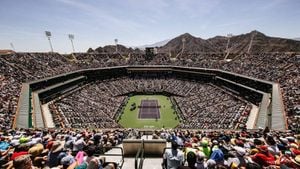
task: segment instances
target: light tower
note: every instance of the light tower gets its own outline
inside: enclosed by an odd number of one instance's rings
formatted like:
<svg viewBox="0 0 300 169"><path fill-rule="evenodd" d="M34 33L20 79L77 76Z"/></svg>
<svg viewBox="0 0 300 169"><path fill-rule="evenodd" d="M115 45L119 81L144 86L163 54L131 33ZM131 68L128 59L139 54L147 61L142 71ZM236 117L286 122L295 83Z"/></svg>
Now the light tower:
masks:
<svg viewBox="0 0 300 169"><path fill-rule="evenodd" d="M230 40L230 39L233 35L230 33L231 34L227 34L227 40L228 38L226 48L226 53L230 51L228 51Z"/></svg>
<svg viewBox="0 0 300 169"><path fill-rule="evenodd" d="M48 39L50 45L51 51L52 53L53 51L53 49L50 38L51 38L51 32L49 31L45 31L45 34Z"/></svg>
<svg viewBox="0 0 300 169"><path fill-rule="evenodd" d="M182 52L181 53L183 54L185 46L186 39L183 37L182 40Z"/></svg>
<svg viewBox="0 0 300 169"><path fill-rule="evenodd" d="M248 53L250 53L251 47L252 49L253 41L253 40L256 35L256 31L255 31L251 34L251 38L247 52Z"/></svg>
<svg viewBox="0 0 300 169"><path fill-rule="evenodd" d="M73 42L74 38L74 35L73 34L69 34L68 36L71 42L72 47L73 51L74 54L75 52L75 50Z"/></svg>
<svg viewBox="0 0 300 169"><path fill-rule="evenodd" d="M233 35L230 33L228 34L227 35L227 43L225 51L225 56L224 60L226 60L229 54L229 48L230 40Z"/></svg>
<svg viewBox="0 0 300 169"><path fill-rule="evenodd" d="M15 51L15 48L12 42L11 41L10 45L13 51Z"/></svg>
<svg viewBox="0 0 300 169"><path fill-rule="evenodd" d="M116 50L115 52L118 53L118 48L117 47L118 43L118 39L114 39L116 47L115 51Z"/></svg>
<svg viewBox="0 0 300 169"><path fill-rule="evenodd" d="M169 48L168 51L169 57L173 56L172 55L171 51L170 50Z"/></svg>

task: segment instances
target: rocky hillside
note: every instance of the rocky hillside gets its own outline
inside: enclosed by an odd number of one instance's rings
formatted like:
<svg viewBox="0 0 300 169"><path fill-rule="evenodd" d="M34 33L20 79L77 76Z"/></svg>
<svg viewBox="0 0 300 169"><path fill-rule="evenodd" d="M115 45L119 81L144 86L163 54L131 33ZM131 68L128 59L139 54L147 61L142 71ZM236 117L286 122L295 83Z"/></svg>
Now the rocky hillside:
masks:
<svg viewBox="0 0 300 169"><path fill-rule="evenodd" d="M300 52L300 42L294 40L274 37L270 37L260 32L256 31L253 31L249 33L233 36L230 38L230 42L228 47L229 53L245 53L249 51L251 53L274 52ZM205 40L198 37L195 37L187 33L185 33L171 40L165 45L159 48L159 52L167 53L169 52L173 52L177 53L181 51L183 46L182 39L185 39L185 47L184 52L188 53L211 52L225 52L228 40L228 37L222 36L218 36ZM252 44L250 48L248 47Z"/></svg>
<svg viewBox="0 0 300 169"><path fill-rule="evenodd" d="M103 47L101 47L101 46L97 48L94 50L91 48L89 48L87 52L90 53L94 53L92 52L99 53L109 53L111 54L116 52L116 46L114 45L107 45ZM139 53L143 52L139 49L127 48L126 46L118 44L117 49L119 54L120 53L126 53L124 54L133 53Z"/></svg>
<svg viewBox="0 0 300 169"><path fill-rule="evenodd" d="M190 51L199 52L218 52L215 50L217 50L210 42L203 39L199 38L193 36L188 33L185 33L171 40L165 45L159 48L158 51L164 53L173 52L177 53L181 51L182 49L183 44L182 41L184 38L185 42L185 51L190 52Z"/></svg>

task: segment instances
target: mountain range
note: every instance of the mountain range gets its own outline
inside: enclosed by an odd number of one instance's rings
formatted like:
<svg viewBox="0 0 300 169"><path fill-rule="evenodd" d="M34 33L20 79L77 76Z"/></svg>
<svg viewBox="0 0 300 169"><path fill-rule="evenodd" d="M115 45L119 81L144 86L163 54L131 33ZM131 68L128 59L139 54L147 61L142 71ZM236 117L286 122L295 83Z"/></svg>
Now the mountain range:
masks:
<svg viewBox="0 0 300 169"><path fill-rule="evenodd" d="M188 33L185 33L174 38L175 39L167 40L163 41L149 45L140 46L139 48L142 49L146 47L158 47L158 53L180 53L184 47L183 53L203 53L201 52L209 53L224 53L226 50L230 53L254 53L277 52L300 52L300 41L289 39L277 37L270 37L260 32L255 30L245 34L237 35L231 37L221 36L217 36L205 40L199 37L196 37ZM111 45L107 45L109 46L100 47L94 50L97 52L115 52L115 46ZM118 45L119 52L142 52L138 49L128 48L122 45ZM90 48L88 52L92 51Z"/></svg>
<svg viewBox="0 0 300 169"><path fill-rule="evenodd" d="M276 52L300 52L300 42L294 40L282 38L274 37L270 37L260 32L256 31L252 31L252 32L244 34L233 36L232 37L218 36L205 40L201 38L192 36L188 33L183 34L171 40L165 45L159 48L159 52L163 52L174 51L177 53L181 51L183 47L183 43L182 39L185 39L184 46L184 52L188 53L215 52L225 52L228 44L228 51L231 53L244 53L249 51L251 53Z"/></svg>
<svg viewBox="0 0 300 169"><path fill-rule="evenodd" d="M299 38L295 38L292 40L300 41L300 37Z"/></svg>

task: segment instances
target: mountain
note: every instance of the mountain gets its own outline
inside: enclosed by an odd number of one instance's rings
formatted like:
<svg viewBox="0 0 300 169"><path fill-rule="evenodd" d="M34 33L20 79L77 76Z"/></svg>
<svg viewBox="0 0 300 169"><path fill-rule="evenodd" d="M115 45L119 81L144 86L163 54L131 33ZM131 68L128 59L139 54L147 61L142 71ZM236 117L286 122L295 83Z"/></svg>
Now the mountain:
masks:
<svg viewBox="0 0 300 169"><path fill-rule="evenodd" d="M114 45L107 45L103 47L100 46L94 50L91 48L88 49L87 53L94 53L92 52L99 53L109 53L111 54L116 52L116 46ZM141 53L143 52L139 49L134 49L130 47L128 49L126 46L119 44L117 46L118 53Z"/></svg>
<svg viewBox="0 0 300 169"><path fill-rule="evenodd" d="M257 31L253 31L252 34L254 33L253 44L251 51L256 52L261 52L259 53L266 52L299 52L300 50L300 42L298 41L293 40L284 38L274 37L270 37L263 34Z"/></svg>
<svg viewBox="0 0 300 169"><path fill-rule="evenodd" d="M165 45L159 48L158 51L164 53L172 52L179 53L181 50L182 52L183 42L183 38L185 41L185 47L184 51L189 53L189 52L193 51L194 52L209 52L213 51L216 52L216 48L214 48L212 44L211 44L207 41L203 39L195 37L188 33L185 33L171 40Z"/></svg>
<svg viewBox="0 0 300 169"><path fill-rule="evenodd" d="M130 47L129 48L123 45L118 45L118 53L142 53L141 48L148 47L154 47L158 46L158 53L168 53L177 54L182 51L183 43L183 39L185 40L184 45L184 53L224 53L226 49L228 43L228 49L229 53L233 53L237 54L242 53L253 53L276 52L300 52L300 40L295 40L277 37L270 37L258 31L255 30L245 34L236 35L229 38L224 36L217 36L206 40L199 37L195 37L188 33L183 34L170 40L166 40L162 41L149 45L140 46L139 49L134 49ZM103 47L99 47L94 50L89 48L88 52L93 52L100 53L104 52L109 53L115 53L115 45L108 45Z"/></svg>
<svg viewBox="0 0 300 169"><path fill-rule="evenodd" d="M121 53L143 53L142 49L143 50L147 47L159 47L164 45L170 40L162 40L164 41L157 42L152 44L146 45L135 47L129 47L119 44L118 45L118 52ZM95 53L93 52L100 53L115 53L116 47L115 45L107 45L103 47L100 46L94 50L91 48L90 47L87 51L87 53Z"/></svg>
<svg viewBox="0 0 300 169"><path fill-rule="evenodd" d="M256 30L245 34L243 34L230 37L229 42L228 49L230 53L247 53L248 51L251 53L276 52L300 52L300 41L293 40L289 39L274 37L270 37ZM179 53L182 49L183 44L181 39L185 39L185 47L184 52L187 53L212 52L225 52L228 42L228 37L222 36L218 36L205 40L198 37L194 37L188 33L185 33L171 40L165 45L159 48L159 52L167 53L170 52L175 53ZM248 47L251 45L251 48Z"/></svg>
<svg viewBox="0 0 300 169"><path fill-rule="evenodd" d="M137 48L141 49L145 49L147 47L159 47L163 46L169 42L171 40L168 39L166 40L160 41L152 44L148 44L140 46L137 46Z"/></svg>
<svg viewBox="0 0 300 169"><path fill-rule="evenodd" d="M91 48L90 47L87 51L87 53L93 53L95 51Z"/></svg>
<svg viewBox="0 0 300 169"><path fill-rule="evenodd" d="M292 40L300 41L300 37L299 38L295 38Z"/></svg>
<svg viewBox="0 0 300 169"><path fill-rule="evenodd" d="M207 39L211 44L220 51L223 52L226 50L228 43L228 49L230 52L231 53L240 53L247 52L249 48L250 42L251 44L251 39L253 39L252 44L251 50L256 43L253 42L257 42L257 39L264 39L265 35L257 31L252 31L252 32L235 36L230 37L230 40L228 37L222 36L217 36L213 38Z"/></svg>
<svg viewBox="0 0 300 169"><path fill-rule="evenodd" d="M252 31L252 32L235 36L234 36L230 38L230 42L228 46L228 49L230 53L245 53L249 51L250 53L277 52L293 52L300 51L300 42L293 40L283 38L273 37L266 36L266 35L258 31ZM228 41L228 37L216 37L208 39L214 46L215 47L222 51L226 50L227 43ZM251 48L248 47L251 45ZM251 42L252 39L252 44Z"/></svg>

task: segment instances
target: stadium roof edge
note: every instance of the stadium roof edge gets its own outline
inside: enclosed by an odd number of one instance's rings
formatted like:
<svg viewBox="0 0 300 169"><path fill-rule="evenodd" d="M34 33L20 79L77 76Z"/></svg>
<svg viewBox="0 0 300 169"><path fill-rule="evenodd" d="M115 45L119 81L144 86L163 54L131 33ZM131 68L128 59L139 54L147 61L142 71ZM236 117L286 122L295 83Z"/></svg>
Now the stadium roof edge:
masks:
<svg viewBox="0 0 300 169"><path fill-rule="evenodd" d="M125 68L129 66L116 66L112 67L108 67L96 68L82 69L73 71L66 73L56 75L49 77L43 78L36 80L24 82L30 85L31 84L35 83L40 82L51 79L58 77L64 76L80 72L88 71L93 70L109 69L118 68Z"/></svg>
<svg viewBox="0 0 300 169"><path fill-rule="evenodd" d="M43 81L57 77L65 76L71 74L79 72L94 70L108 69L121 68L128 68L133 67L131 68L143 67L152 68L159 67L163 67L168 68L166 67L173 68L182 68L189 69L204 70L217 71L231 74L237 76L246 78L250 78L253 80L260 82L266 83L272 85L276 84L275 82L259 79L244 75L219 69L211 69L207 68L191 67L180 66L164 65L126 65L122 66L118 66L108 67L96 68L82 69L73 71L66 73L53 76L40 79L31 81L24 82L29 84L31 84Z"/></svg>
<svg viewBox="0 0 300 169"><path fill-rule="evenodd" d="M233 83L234 84L242 87L248 89L252 91L254 91L263 95L266 93L260 90L254 89L254 88L243 85L230 80L225 79L221 77L217 76L216 78L217 78L221 79L230 83Z"/></svg>

